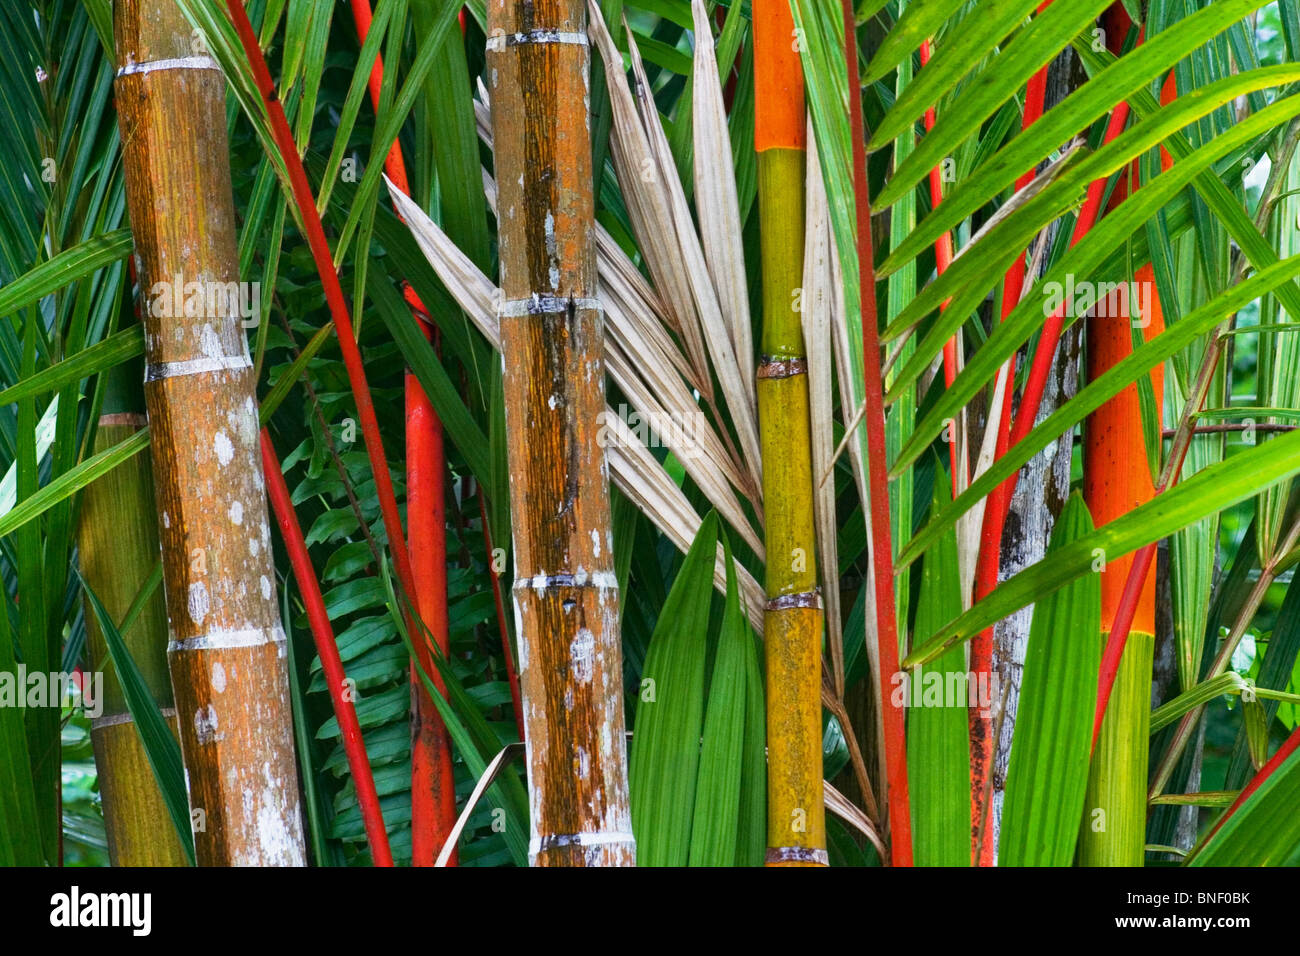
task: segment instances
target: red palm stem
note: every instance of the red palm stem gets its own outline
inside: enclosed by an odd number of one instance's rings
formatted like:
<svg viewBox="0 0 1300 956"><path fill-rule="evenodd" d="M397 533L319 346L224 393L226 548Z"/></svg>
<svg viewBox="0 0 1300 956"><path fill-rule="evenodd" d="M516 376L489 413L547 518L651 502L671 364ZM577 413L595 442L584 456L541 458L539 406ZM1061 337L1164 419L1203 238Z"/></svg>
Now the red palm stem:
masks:
<svg viewBox="0 0 1300 956"><path fill-rule="evenodd" d="M416 376L408 369L405 376L407 463L407 508L415 609L423 625L415 636L417 662L412 662L412 849L414 866L432 866L455 823L455 798L450 737L429 693L418 678L417 667L429 674L436 687L445 694L442 678L434 663L430 640L444 656L449 650L444 476L445 460L441 422ZM393 184L409 197L410 191L400 142L394 141L385 159L385 168ZM425 306L409 284L404 284L404 296L426 340L431 337L431 326ZM352 0L351 5L360 43L364 44L373 18L369 0ZM367 82L373 109L379 110L383 75L383 57L377 54ZM448 864L457 865L454 853Z"/></svg>
<svg viewBox="0 0 1300 956"><path fill-rule="evenodd" d="M407 596L416 594L404 534L372 399L354 330L308 179L267 65L250 22L240 0L227 0L228 9L268 115L274 138L289 176L292 192L336 329L378 495L382 516L399 581Z"/></svg>
<svg viewBox="0 0 1300 956"><path fill-rule="evenodd" d="M882 688L899 670L899 648L894 589L894 575L885 454L885 427L880 351L863 120L854 12L851 0L842 0L844 27L844 53L848 79L849 103L854 169L854 182L864 362L865 423L868 443L869 496L872 518L872 560L874 569L880 679L882 689L885 760L887 778L891 855L894 866L911 866L913 860L903 708L890 704Z"/></svg>
<svg viewBox="0 0 1300 956"><path fill-rule="evenodd" d="M393 860L367 752L351 695L346 692L346 676L322 594L269 431L263 428L260 435L263 467L269 501L287 551L300 594L303 600L333 707L339 726L374 864L383 867L393 867Z"/></svg>

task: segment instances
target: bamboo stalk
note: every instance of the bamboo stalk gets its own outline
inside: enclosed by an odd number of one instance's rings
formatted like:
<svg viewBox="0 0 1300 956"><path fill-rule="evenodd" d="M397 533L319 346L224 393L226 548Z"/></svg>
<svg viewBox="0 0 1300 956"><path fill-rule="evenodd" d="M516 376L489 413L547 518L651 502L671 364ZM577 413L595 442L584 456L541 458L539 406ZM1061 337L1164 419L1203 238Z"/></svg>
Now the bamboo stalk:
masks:
<svg viewBox="0 0 1300 956"><path fill-rule="evenodd" d="M803 278L806 135L803 80L800 59L791 42L795 27L788 0L753 0L753 30L755 77L755 148L757 152L762 274L763 326L756 388L761 442L766 560L764 628L768 770L767 866L828 866L822 781L821 684L822 601L817 582L808 373L801 316L794 303Z"/></svg>
<svg viewBox="0 0 1300 956"><path fill-rule="evenodd" d="M107 645L93 613L85 614L88 647L96 668L103 671L102 706L90 729L100 787L110 863L114 866L187 866L188 859L172 827L159 823L167 819L167 810L114 669L108 665ZM114 621L121 621L158 562L159 544L150 452L146 449L89 485L82 494L77 540L82 575ZM175 712L167 667L167 622L163 594L160 590L144 604L134 624L122 636L153 699L175 731ZM112 447L148 424L135 364L111 371L92 452Z"/></svg>
<svg viewBox="0 0 1300 956"><path fill-rule="evenodd" d="M199 865L301 865L305 864L284 641L273 585L274 575L260 458L254 375L245 340L230 301L197 317L169 307L185 292L174 284L237 282L236 224L228 165L224 79L215 61L191 51L191 28L174 3L163 0L120 0L114 9L118 72L116 88L129 209L141 281L152 297L145 316L146 357L145 394L152 437L166 603L171 637L168 654L195 826L196 857Z"/></svg>
<svg viewBox="0 0 1300 956"><path fill-rule="evenodd" d="M634 865L636 854L629 807L618 605L606 455L597 437L604 400L601 311L596 296L594 213L587 89L590 60L583 0L492 0L488 5L488 59L498 189L501 290L499 309L509 463L516 581L514 587L531 811L530 861L539 866Z"/></svg>

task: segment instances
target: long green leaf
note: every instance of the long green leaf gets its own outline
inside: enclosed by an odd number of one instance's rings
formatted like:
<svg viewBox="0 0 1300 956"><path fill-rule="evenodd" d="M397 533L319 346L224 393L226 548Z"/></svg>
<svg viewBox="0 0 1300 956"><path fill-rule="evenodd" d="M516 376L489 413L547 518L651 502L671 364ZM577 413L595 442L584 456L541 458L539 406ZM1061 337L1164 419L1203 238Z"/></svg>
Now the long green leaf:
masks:
<svg viewBox="0 0 1300 956"><path fill-rule="evenodd" d="M8 316L36 303L43 297L127 256L133 247L130 229L119 229L93 238L67 249L13 281L0 288L0 316Z"/></svg>
<svg viewBox="0 0 1300 956"><path fill-rule="evenodd" d="M195 862L194 847L184 770L179 743L150 692L114 622L88 583L78 574L92 612L101 630L129 710L170 817L192 866Z"/></svg>
<svg viewBox="0 0 1300 956"><path fill-rule="evenodd" d="M1196 867L1215 866L1295 866L1300 864L1300 814L1295 811L1300 802L1300 748L1273 770L1256 791L1221 824L1188 859L1187 865Z"/></svg>
<svg viewBox="0 0 1300 956"><path fill-rule="evenodd" d="M144 352L144 338L142 326L134 325L116 333L62 361L54 364L0 392L0 407L31 396L39 396L79 382L83 379L108 370Z"/></svg>
<svg viewBox="0 0 1300 956"><path fill-rule="evenodd" d="M940 629L928 643L912 651L902 665L909 668L933 660L949 647L965 640L1018 609L1043 598L1083 574L1091 573L1098 559L1113 560L1167 536L1206 515L1235 504L1300 471L1300 431L1293 431L1211 466L1119 518L1062 547L1056 554L1033 565L1001 584L989 596Z"/></svg>
<svg viewBox="0 0 1300 956"><path fill-rule="evenodd" d="M99 477L147 447L149 443L149 429L142 429L125 440L81 463L63 474L35 493L21 500L12 510L0 517L0 536L7 535L71 496Z"/></svg>
<svg viewBox="0 0 1300 956"><path fill-rule="evenodd" d="M894 687L895 703L908 707L907 736L915 860L918 866L969 866L971 861L970 824L971 817L968 706L974 687L969 687L964 648L955 647L940 657L933 669L919 668ZM916 616L915 635L927 638L962 611L962 597L955 529L939 538L924 557ZM933 487L933 508L937 509L950 493L951 481L939 465ZM987 709L983 718L992 719ZM961 694L949 696L955 688Z"/></svg>
<svg viewBox="0 0 1300 956"><path fill-rule="evenodd" d="M712 512L703 521L662 609L646 654L629 758L631 808L639 866L685 866L688 861L700 751L709 612L718 537L718 517Z"/></svg>
<svg viewBox="0 0 1300 956"><path fill-rule="evenodd" d="M709 689L690 842L689 865L694 866L733 866L736 861L745 736L747 654L752 652L753 636L740 606L738 586L729 542L724 532L722 536L727 570L725 607Z"/></svg>
<svg viewBox="0 0 1300 956"><path fill-rule="evenodd" d="M1000 840L999 864L1009 866L1068 866L1073 858L1088 779L1091 739L1101 657L1100 628L1101 603L1100 580L1097 574L1086 574L1038 602L1034 609L1027 648L1009 766ZM1093 522L1078 491L1067 502L1054 528L1046 559L1050 561L1063 546L1093 532Z"/></svg>

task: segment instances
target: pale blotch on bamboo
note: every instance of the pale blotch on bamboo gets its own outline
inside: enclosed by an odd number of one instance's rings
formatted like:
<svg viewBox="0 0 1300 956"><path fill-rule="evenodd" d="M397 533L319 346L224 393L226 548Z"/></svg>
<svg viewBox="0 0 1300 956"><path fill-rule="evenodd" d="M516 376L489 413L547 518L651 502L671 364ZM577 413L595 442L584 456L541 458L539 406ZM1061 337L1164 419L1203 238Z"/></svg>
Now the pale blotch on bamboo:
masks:
<svg viewBox="0 0 1300 956"><path fill-rule="evenodd" d="M259 446L254 374L237 314L196 316L145 315L146 351L145 397L149 415L169 629L168 655L195 828L195 854L200 865L301 865L305 863L283 632L271 582L274 578ZM224 78L210 57L192 54L193 31L172 0L121 0L114 6L118 70L115 88L123 148L128 202L141 289L178 276L201 283L226 283L238 280L235 224L226 133Z"/></svg>
<svg viewBox="0 0 1300 956"><path fill-rule="evenodd" d="M531 812L530 858L534 865L634 865L636 854L629 811L617 583L613 565L607 461L598 434L605 402L601 312L597 299L588 91L590 59L582 0L493 0L489 3L487 52L497 171L501 270L500 326L509 460L516 582L512 594L520 642L520 673Z"/></svg>

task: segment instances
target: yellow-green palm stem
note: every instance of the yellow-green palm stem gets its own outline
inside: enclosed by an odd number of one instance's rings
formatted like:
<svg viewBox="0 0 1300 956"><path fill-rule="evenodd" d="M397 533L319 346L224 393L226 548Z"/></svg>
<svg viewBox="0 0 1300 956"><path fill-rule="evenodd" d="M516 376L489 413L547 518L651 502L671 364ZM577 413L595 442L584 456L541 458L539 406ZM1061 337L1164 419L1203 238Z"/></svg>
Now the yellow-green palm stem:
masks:
<svg viewBox="0 0 1300 956"><path fill-rule="evenodd" d="M102 701L90 701L99 716L92 719L91 735L101 794L110 861L114 866L184 866L188 863L167 811L94 616L88 611L85 616L91 668L103 674ZM121 622L158 563L160 552L150 456L148 450L127 460L88 486L83 493L77 537L82 575L115 622ZM162 587L156 589L122 637L152 696L175 728L175 718L166 656L168 629ZM128 438L146 424L139 384L141 369L125 367L114 373L95 437L93 452L104 450Z"/></svg>
<svg viewBox="0 0 1300 956"><path fill-rule="evenodd" d="M820 681L821 673L822 609L817 583L808 385L799 296L803 270L805 153L796 148L771 148L758 153L763 289L762 357L757 376L767 555L765 629L768 772L768 865L823 865L827 862L822 772Z"/></svg>
<svg viewBox="0 0 1300 956"><path fill-rule="evenodd" d="M1153 664L1154 637L1135 630L1129 635L1093 754L1078 851L1079 863L1085 866L1139 866L1143 865L1147 814L1147 794L1151 672Z"/></svg>

